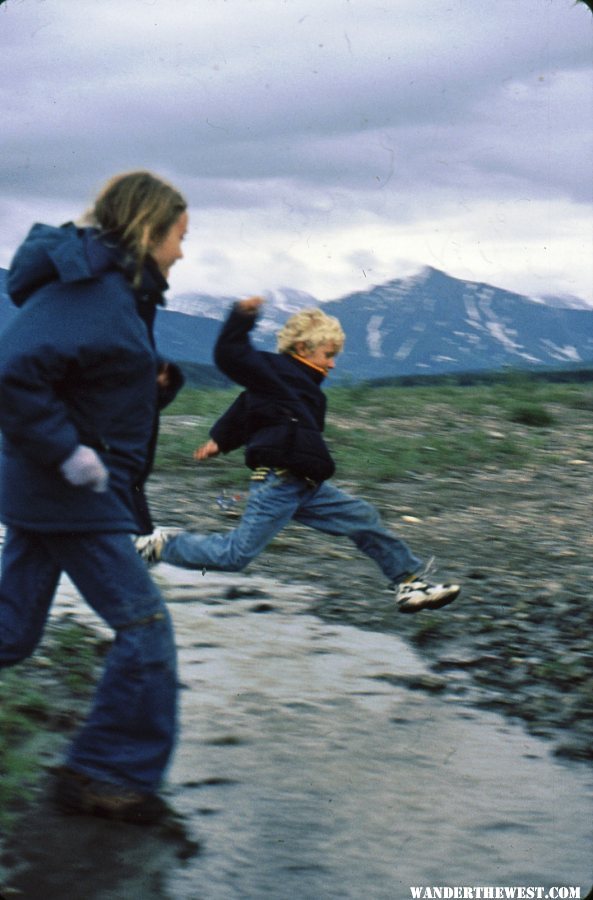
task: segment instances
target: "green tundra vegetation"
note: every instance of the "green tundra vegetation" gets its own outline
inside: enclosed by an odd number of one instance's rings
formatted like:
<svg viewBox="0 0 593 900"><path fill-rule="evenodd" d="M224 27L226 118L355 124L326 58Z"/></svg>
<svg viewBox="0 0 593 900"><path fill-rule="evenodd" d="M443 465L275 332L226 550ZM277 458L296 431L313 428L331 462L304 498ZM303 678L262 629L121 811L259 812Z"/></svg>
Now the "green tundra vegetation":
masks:
<svg viewBox="0 0 593 900"><path fill-rule="evenodd" d="M435 384L382 384L366 383L328 388L327 440L337 461L338 478L349 480L361 477L378 482L404 479L421 474L439 474L491 466L518 468L550 460L555 448L554 434L563 432L589 419L582 414L593 409L593 385L585 381L554 382L521 374L511 373L497 381L485 381L465 385L444 379ZM238 389L208 390L190 388L182 392L163 418L157 461L160 471L197 465L192 460L192 451L208 438L208 428L238 393ZM242 452L238 451L208 462L215 485L237 484L243 465Z"/></svg>
<svg viewBox="0 0 593 900"><path fill-rule="evenodd" d="M30 796L39 776L40 764L47 747L37 740L39 735L47 736L48 730L58 735L71 729L84 710L94 684L100 655L105 648L97 639L94 633L67 616L49 625L40 651L29 660L13 668L0 671L0 831L9 831L15 813Z"/></svg>

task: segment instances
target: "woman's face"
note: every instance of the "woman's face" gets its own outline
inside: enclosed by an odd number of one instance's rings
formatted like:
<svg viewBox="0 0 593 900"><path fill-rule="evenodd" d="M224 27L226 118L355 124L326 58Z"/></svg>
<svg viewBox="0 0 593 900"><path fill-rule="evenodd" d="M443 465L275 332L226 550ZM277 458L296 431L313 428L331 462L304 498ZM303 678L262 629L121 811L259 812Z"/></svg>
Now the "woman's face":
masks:
<svg viewBox="0 0 593 900"><path fill-rule="evenodd" d="M183 257L181 245L187 231L189 219L187 211L183 211L173 224L162 239L154 244L150 251L152 256L164 277L167 278L172 265L179 259Z"/></svg>

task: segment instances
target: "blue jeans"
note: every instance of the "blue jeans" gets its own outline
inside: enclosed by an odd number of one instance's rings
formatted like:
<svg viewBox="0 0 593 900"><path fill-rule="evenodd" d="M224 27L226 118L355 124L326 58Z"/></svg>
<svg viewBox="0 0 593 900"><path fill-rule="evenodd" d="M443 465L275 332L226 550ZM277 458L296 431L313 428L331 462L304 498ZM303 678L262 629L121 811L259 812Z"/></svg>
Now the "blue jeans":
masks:
<svg viewBox="0 0 593 900"><path fill-rule="evenodd" d="M29 656L40 642L60 575L65 572L92 608L116 633L87 719L70 746L66 762L72 768L91 777L145 793L152 793L158 788L172 752L176 736L177 700L176 651L170 616L160 593L152 581L128 534L115 533L61 534L34 533L9 528L6 533L0 582L0 666L13 665Z"/></svg>
<svg viewBox="0 0 593 900"><path fill-rule="evenodd" d="M164 546L162 557L163 562L187 568L202 568L227 571L240 571L259 555L279 531L292 520L332 535L348 537L358 548L375 562L390 582L396 582L421 568L421 560L412 553L405 543L387 530L382 524L377 510L368 502L351 496L328 482L315 487L293 476L279 476L271 471L263 481L252 481L245 511L237 528L226 533L201 535L184 532L171 537Z"/></svg>

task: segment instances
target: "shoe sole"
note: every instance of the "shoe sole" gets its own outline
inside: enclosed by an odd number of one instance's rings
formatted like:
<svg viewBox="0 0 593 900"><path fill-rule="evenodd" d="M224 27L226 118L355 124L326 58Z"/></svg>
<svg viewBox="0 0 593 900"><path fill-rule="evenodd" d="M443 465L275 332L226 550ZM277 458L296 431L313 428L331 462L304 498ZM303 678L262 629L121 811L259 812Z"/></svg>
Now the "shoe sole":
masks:
<svg viewBox="0 0 593 900"><path fill-rule="evenodd" d="M415 604L409 605L402 604L398 605L398 611L404 614L413 614L427 609L432 610L437 610L453 602L459 595L461 588L459 588L455 591L450 593L443 597Z"/></svg>

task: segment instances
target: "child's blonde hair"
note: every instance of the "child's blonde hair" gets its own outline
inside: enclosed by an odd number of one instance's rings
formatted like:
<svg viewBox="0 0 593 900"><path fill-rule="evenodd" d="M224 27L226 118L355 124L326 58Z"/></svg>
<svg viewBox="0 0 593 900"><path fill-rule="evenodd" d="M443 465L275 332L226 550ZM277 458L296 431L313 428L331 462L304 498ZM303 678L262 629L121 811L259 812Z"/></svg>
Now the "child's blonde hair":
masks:
<svg viewBox="0 0 593 900"><path fill-rule="evenodd" d="M290 317L277 334L277 350L281 353L290 353L296 351L296 343L304 342L308 350L313 350L323 343L334 343L337 354L342 351L345 340L345 334L337 318L328 315L318 308L302 310Z"/></svg>

